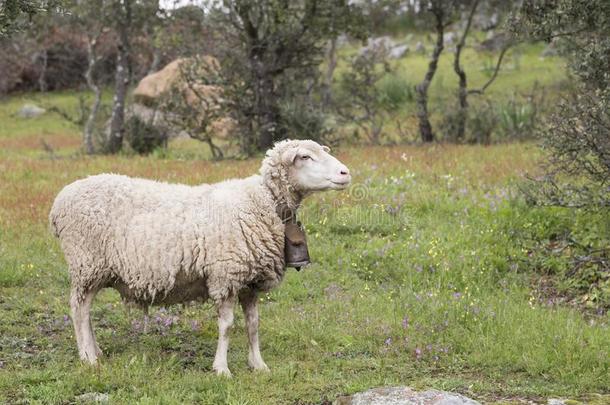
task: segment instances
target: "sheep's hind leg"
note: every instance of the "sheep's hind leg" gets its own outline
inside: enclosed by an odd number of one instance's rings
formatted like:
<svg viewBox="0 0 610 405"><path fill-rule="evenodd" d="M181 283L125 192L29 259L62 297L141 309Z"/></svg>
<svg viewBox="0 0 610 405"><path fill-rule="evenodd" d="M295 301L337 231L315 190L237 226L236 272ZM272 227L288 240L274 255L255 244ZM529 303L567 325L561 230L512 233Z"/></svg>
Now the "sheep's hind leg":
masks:
<svg viewBox="0 0 610 405"><path fill-rule="evenodd" d="M213 368L217 374L230 377L231 373L228 367L227 356L229 341L229 332L233 325L234 317L234 311L235 297L230 297L218 303L217 303L219 335L217 348L213 364Z"/></svg>
<svg viewBox="0 0 610 405"><path fill-rule="evenodd" d="M90 318L90 311L92 302L98 290L91 290L86 292L81 296L76 290L72 290L70 301L72 316L79 353L80 359L91 364L96 364L98 358L102 353L99 347L96 343Z"/></svg>
<svg viewBox="0 0 610 405"><path fill-rule="evenodd" d="M251 290L245 290L240 293L239 298L245 317L245 320L249 343L249 348L248 363L251 368L262 371L269 371L268 367L265 363L260 352L258 331L259 319L257 304L257 295L255 291Z"/></svg>

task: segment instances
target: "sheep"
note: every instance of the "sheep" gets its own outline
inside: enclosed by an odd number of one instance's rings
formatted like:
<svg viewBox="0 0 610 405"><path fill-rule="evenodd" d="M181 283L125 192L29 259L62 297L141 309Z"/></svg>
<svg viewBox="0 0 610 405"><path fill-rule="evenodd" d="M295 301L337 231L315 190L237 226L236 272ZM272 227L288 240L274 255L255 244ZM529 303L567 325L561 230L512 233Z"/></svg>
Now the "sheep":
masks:
<svg viewBox="0 0 610 405"><path fill-rule="evenodd" d="M95 365L102 353L96 342L90 318L90 308L95 295L103 288L110 287L118 290L123 300L146 308L150 305L166 305L197 300L211 300L217 309L219 337L213 367L217 374L230 376L227 360L229 332L233 324L234 305L238 300L244 312L249 345L248 365L255 370L269 370L259 351L257 293L271 290L280 283L285 273L284 242L285 211L295 213L304 198L314 192L345 189L350 184L351 178L348 168L329 153L329 148L309 140L287 140L276 143L265 155L259 173L247 178L194 186L171 184L113 174L100 174L76 181L66 186L56 197L49 216L52 231L59 241L69 268L71 282L70 305L79 355L83 361Z"/></svg>

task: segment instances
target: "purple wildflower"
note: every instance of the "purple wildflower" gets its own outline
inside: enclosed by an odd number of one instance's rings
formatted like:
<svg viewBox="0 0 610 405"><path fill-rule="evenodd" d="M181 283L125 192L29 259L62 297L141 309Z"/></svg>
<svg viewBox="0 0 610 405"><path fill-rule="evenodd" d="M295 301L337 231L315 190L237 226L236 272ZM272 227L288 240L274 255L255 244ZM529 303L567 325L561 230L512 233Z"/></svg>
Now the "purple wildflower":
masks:
<svg viewBox="0 0 610 405"><path fill-rule="evenodd" d="M409 325L409 321L408 316L405 316L402 321L402 324L403 328L407 329Z"/></svg>

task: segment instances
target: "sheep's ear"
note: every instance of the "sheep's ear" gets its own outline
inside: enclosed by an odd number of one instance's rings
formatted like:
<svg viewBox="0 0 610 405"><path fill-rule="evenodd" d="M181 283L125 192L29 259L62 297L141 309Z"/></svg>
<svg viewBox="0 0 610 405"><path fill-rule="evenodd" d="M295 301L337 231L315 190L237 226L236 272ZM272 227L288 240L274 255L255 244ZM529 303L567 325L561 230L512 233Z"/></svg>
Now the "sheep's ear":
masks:
<svg viewBox="0 0 610 405"><path fill-rule="evenodd" d="M293 164L295 160L298 155L298 149L296 148L290 148L282 153L281 158L283 164L287 166Z"/></svg>
<svg viewBox="0 0 610 405"><path fill-rule="evenodd" d="M326 146L327 145L322 145L322 149L327 153L330 153L330 149L331 151L330 147Z"/></svg>

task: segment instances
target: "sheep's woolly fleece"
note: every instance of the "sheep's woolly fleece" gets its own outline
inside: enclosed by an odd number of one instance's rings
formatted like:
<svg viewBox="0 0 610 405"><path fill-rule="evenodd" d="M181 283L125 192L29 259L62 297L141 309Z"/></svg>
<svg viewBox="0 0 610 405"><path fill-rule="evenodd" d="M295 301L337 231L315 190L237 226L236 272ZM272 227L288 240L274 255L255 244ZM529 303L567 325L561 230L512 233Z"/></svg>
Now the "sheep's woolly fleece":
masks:
<svg viewBox="0 0 610 405"><path fill-rule="evenodd" d="M279 204L297 208L306 191L292 188L287 168L281 160L282 153L295 145L316 151L322 147L313 141L283 141L268 151L258 175L209 185L191 186L165 183L111 174L101 174L77 181L65 187L56 198L50 213L51 228L59 239L70 269L73 293L81 299L87 292L105 287L117 288L125 300L142 304L166 304L208 297L218 302L246 287L265 291L277 285L284 276L284 226L275 209Z"/></svg>

